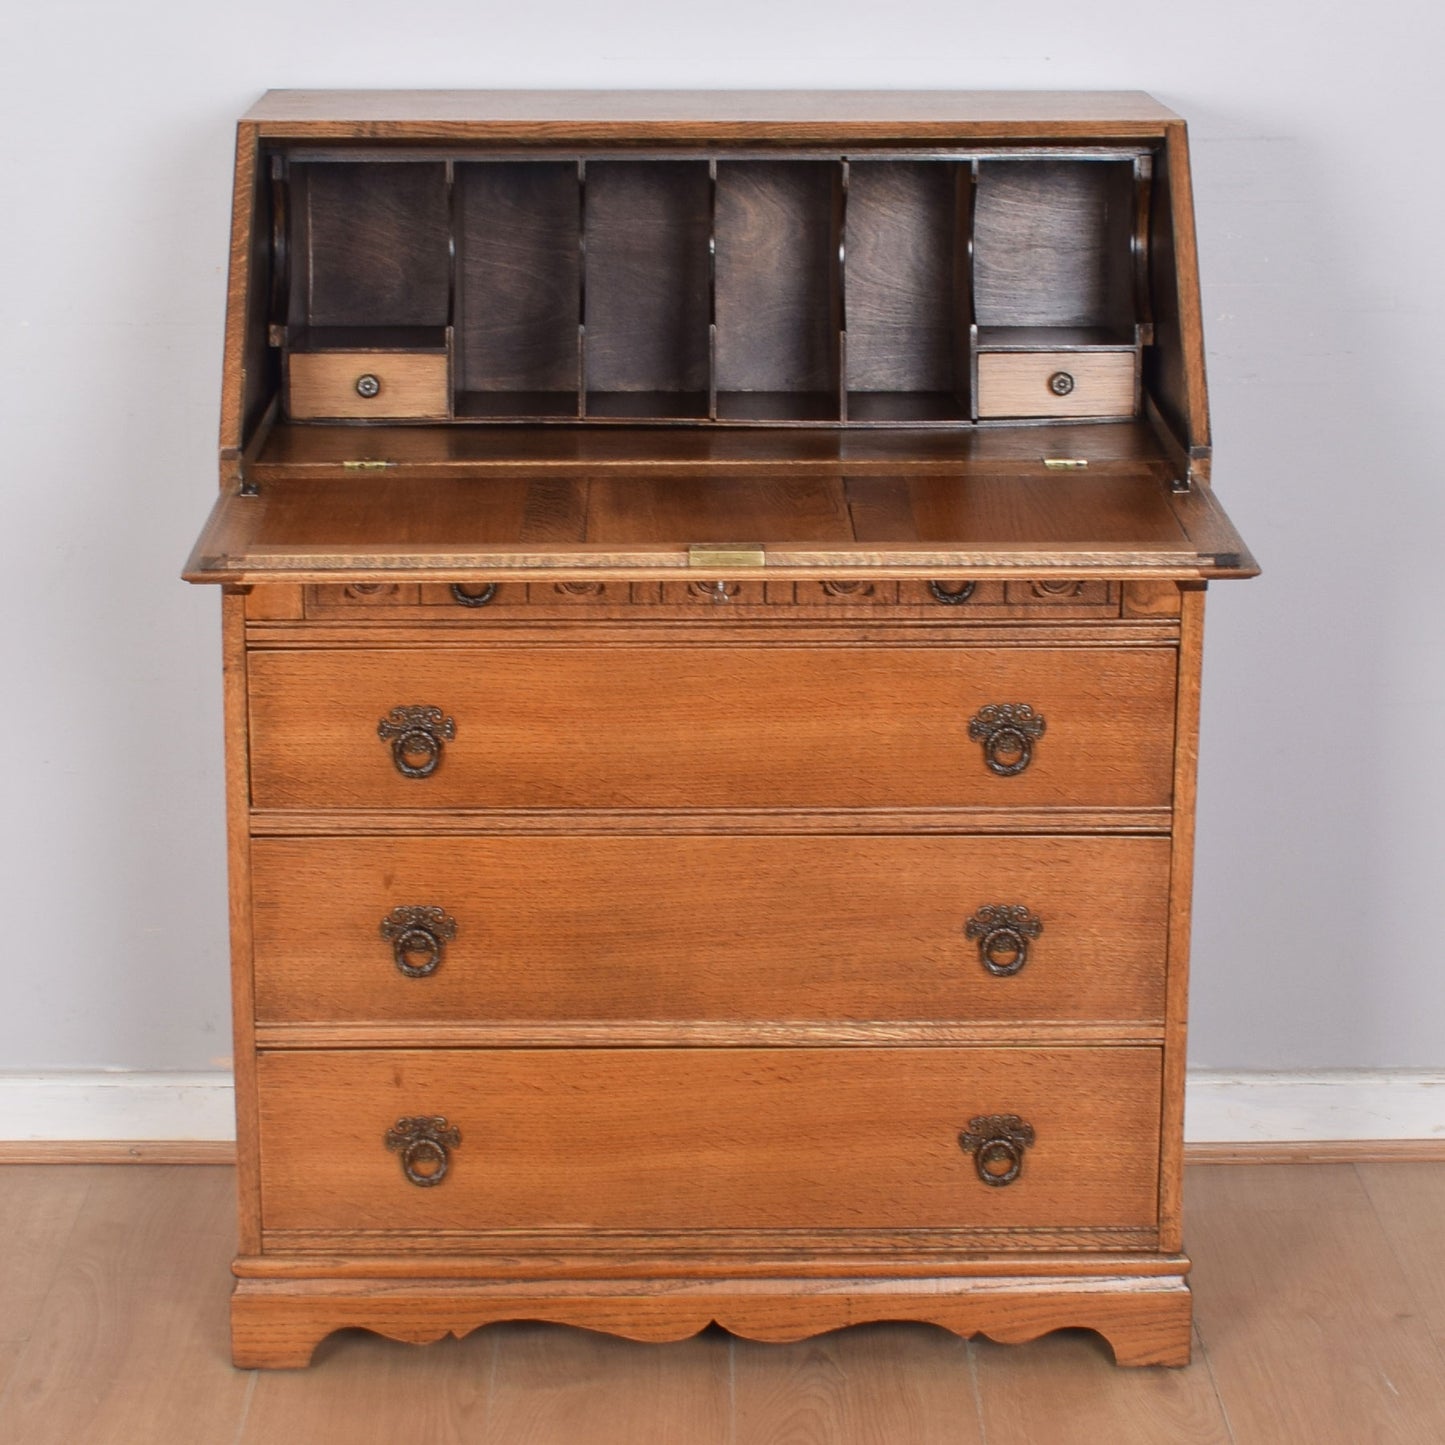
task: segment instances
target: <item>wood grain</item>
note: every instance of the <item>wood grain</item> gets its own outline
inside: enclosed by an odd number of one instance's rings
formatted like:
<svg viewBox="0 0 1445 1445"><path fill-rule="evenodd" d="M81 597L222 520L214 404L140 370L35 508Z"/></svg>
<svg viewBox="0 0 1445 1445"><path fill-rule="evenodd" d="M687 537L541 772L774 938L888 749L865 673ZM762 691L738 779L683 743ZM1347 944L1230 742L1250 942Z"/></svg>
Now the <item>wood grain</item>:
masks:
<svg viewBox="0 0 1445 1445"><path fill-rule="evenodd" d="M390 838L256 840L252 846L257 1018L262 1022L349 1020L456 1024L505 1020L1002 1020L1162 1020L1168 841L1148 838L833 838L677 838L661 849L653 837L413 838L400 848ZM394 906L443 906L457 926L435 972L423 979L403 976L378 928ZM1043 925L1019 974L1001 978L987 971L964 926L979 907L1000 902L1024 904ZM1099 916L1099 893L1111 900L1107 918Z"/></svg>
<svg viewBox="0 0 1445 1445"><path fill-rule="evenodd" d="M984 1440L976 1412L967 1345L953 1336L923 1325L899 1324L888 1326L865 1326L801 1343L786 1350L739 1340L734 1346L733 1393L736 1440L754 1445L829 1445L833 1442L944 1442L967 1445Z"/></svg>
<svg viewBox="0 0 1445 1445"><path fill-rule="evenodd" d="M67 1171L67 1177L58 1178L45 1168L16 1164L4 1170L0 1190L0 1236L6 1240L7 1262L0 1276L0 1346L15 1344L30 1338L38 1314L63 1261L74 1227L97 1175L89 1170ZM0 1360L0 1373L15 1361L12 1357Z"/></svg>
<svg viewBox="0 0 1445 1445"><path fill-rule="evenodd" d="M405 1438L431 1445L478 1445L481 1441L506 1439L492 1431L498 1333L488 1330L463 1340L438 1341L426 1350L406 1348L374 1335L352 1332L331 1336L318 1351L312 1368L305 1375L272 1371L257 1377L237 1445L272 1445L286 1440L311 1445L396 1445Z"/></svg>
<svg viewBox="0 0 1445 1445"><path fill-rule="evenodd" d="M579 382L580 266L577 162L540 159L499 164L465 163L457 165L458 387L464 393L552 393L564 413L576 416Z"/></svg>
<svg viewBox="0 0 1445 1445"><path fill-rule="evenodd" d="M586 191L586 385L589 393L687 393L701 397L701 415L705 415L709 380L710 234L710 186L707 162L596 162L588 164ZM589 412L597 405L589 394Z"/></svg>
<svg viewBox="0 0 1445 1445"><path fill-rule="evenodd" d="M717 391L837 394L835 239L833 225L835 187L841 182L837 166L819 162L725 161L718 164L716 220Z"/></svg>
<svg viewBox="0 0 1445 1445"><path fill-rule="evenodd" d="M1027 1352L1004 1348L985 1340L971 1344L982 1429L990 1445L1093 1445L1106 1441L1116 1445L1233 1445L1237 1441L1214 1387L1207 1361L1198 1358L1191 1369L1117 1372L1108 1388L1100 1388L1101 1371L1109 1358L1106 1342L1089 1333L1062 1332L1037 1341Z"/></svg>
<svg viewBox="0 0 1445 1445"><path fill-rule="evenodd" d="M251 783L256 807L350 806L437 809L460 807L875 807L943 805L1160 806L1170 803L1175 656L1171 649L925 649L615 647L592 649L538 645L523 651L479 647L467 666L445 651L256 652L250 662ZM984 762L983 745L968 738L969 720L988 704L1027 701L1047 722L1031 763L1016 776L998 776ZM440 706L456 727L433 776L403 777L376 728L395 706Z"/></svg>
<svg viewBox="0 0 1445 1445"><path fill-rule="evenodd" d="M1157 134L1176 114L1143 92L988 90L959 91L775 90L280 90L268 90L243 117L268 134L355 136L358 129L377 136L452 134L468 128L486 135L527 140L602 137L619 133L647 138L670 137L687 130L727 138L813 138L825 134L892 137L907 134L932 139L954 134L1039 134L1093 138L1104 133Z"/></svg>
<svg viewBox="0 0 1445 1445"><path fill-rule="evenodd" d="M1133 166L1126 161L993 160L980 164L974 214L973 255L973 306L979 326L1131 326L1134 320L1132 282Z"/></svg>
<svg viewBox="0 0 1445 1445"><path fill-rule="evenodd" d="M445 167L440 161L406 163L313 163L292 167L293 208L300 222L291 315L291 323L309 326L446 326L449 322L449 224Z"/></svg>
<svg viewBox="0 0 1445 1445"><path fill-rule="evenodd" d="M850 392L892 392L956 393L962 379L957 372L957 355L966 298L955 294L956 261L966 239L960 230L957 200L959 166L943 163L874 163L850 162L846 239L847 385ZM857 398L850 397L850 416Z"/></svg>
<svg viewBox="0 0 1445 1445"><path fill-rule="evenodd" d="M1406 1162L1385 1164L1361 1162L1356 1170L1392 1251L1405 1274L1439 1350L1445 1357L1445 1246L1440 1225L1445 1216L1445 1171L1438 1163ZM1443 1149L1436 1160L1445 1158Z"/></svg>
<svg viewBox="0 0 1445 1445"><path fill-rule="evenodd" d="M729 1357L733 1343L722 1331L712 1330L665 1345L635 1343L552 1325L522 1324L499 1332L488 1426L489 1438L529 1445L732 1445Z"/></svg>

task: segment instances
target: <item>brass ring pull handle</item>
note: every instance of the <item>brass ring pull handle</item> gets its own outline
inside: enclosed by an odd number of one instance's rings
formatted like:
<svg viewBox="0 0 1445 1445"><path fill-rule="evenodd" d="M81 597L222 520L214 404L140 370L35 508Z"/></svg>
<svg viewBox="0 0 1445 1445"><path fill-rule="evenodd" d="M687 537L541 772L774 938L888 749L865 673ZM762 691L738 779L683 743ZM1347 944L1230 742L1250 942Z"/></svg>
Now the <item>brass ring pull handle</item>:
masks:
<svg viewBox="0 0 1445 1445"><path fill-rule="evenodd" d="M378 723L378 737L390 744L395 765L401 774L410 778L426 778L435 772L441 761L444 742L454 740L455 724L453 719L445 716L440 708L424 705L396 707Z"/></svg>
<svg viewBox="0 0 1445 1445"><path fill-rule="evenodd" d="M1048 383L1050 391L1055 395L1061 397L1069 395L1075 388L1075 378L1069 372L1060 370L1051 375Z"/></svg>
<svg viewBox="0 0 1445 1445"><path fill-rule="evenodd" d="M971 1118L967 1131L960 1133L958 1142L964 1152L973 1155L978 1177L987 1185L998 1187L1010 1185L1019 1178L1022 1168L1024 1150L1035 1143L1035 1130L1017 1115L991 1115Z"/></svg>
<svg viewBox="0 0 1445 1445"><path fill-rule="evenodd" d="M981 964L994 976L1006 977L1018 974L1028 961L1030 940L1038 938L1043 930L1043 922L1023 905L982 905L968 922L965 929L966 938L977 939Z"/></svg>
<svg viewBox="0 0 1445 1445"><path fill-rule="evenodd" d="M946 587L942 582L931 579L928 583L929 591L937 602L949 605L958 605L964 603L973 595L977 584L972 580L963 582L955 588Z"/></svg>
<svg viewBox="0 0 1445 1445"><path fill-rule="evenodd" d="M355 389L358 395L364 399L373 399L378 395L381 389L381 384L379 378L370 372L362 375L356 380Z"/></svg>
<svg viewBox="0 0 1445 1445"><path fill-rule="evenodd" d="M1033 744L1045 734L1046 722L1029 704L994 704L983 707L970 721L968 727L969 738L982 744L986 763L990 770L1000 776L1013 776L1023 772L1032 760Z"/></svg>
<svg viewBox="0 0 1445 1445"><path fill-rule="evenodd" d="M442 962L445 943L455 938L457 927L455 920L439 906L398 906L381 921L380 936L392 944L395 966L407 978L422 978L432 975Z"/></svg>
<svg viewBox="0 0 1445 1445"><path fill-rule="evenodd" d="M440 1184L447 1175L450 1164L450 1150L459 1147L461 1140L460 1131L442 1116L401 1117L384 1135L386 1149L400 1153L402 1170L407 1180L418 1187L433 1187Z"/></svg>
<svg viewBox="0 0 1445 1445"><path fill-rule="evenodd" d="M476 591L468 591L461 583L453 583L450 588L454 602L467 607L479 607L486 606L494 600L497 592L497 583L485 583Z"/></svg>

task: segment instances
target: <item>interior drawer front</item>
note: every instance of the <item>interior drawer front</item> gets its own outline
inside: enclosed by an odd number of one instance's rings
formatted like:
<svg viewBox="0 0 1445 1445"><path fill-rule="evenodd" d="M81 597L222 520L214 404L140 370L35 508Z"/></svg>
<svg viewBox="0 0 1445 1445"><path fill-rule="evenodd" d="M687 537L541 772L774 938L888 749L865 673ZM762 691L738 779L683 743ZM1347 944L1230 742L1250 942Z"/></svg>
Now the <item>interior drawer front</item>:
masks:
<svg viewBox="0 0 1445 1445"><path fill-rule="evenodd" d="M1070 648L649 646L609 645L256 651L249 660L252 797L259 808L597 808L624 809L1013 806L1156 807L1170 803L1176 656L1170 648Z"/></svg>
<svg viewBox="0 0 1445 1445"><path fill-rule="evenodd" d="M1156 1220L1161 1055L1153 1048L1045 1049L572 1050L272 1052L258 1059L262 1212L266 1230L407 1231L567 1230L1081 1228L1152 1226ZM986 1120L1017 1115L1034 1141L1015 1144L1020 1171L1011 1184L986 1183L959 1136L972 1130L991 1142L1001 1131ZM407 1120L436 1120L430 1144L409 1153ZM420 1186L404 1170L433 1174L445 1155L445 1177ZM989 1168L1008 1172L1007 1150L991 1148Z"/></svg>
<svg viewBox="0 0 1445 1445"><path fill-rule="evenodd" d="M673 582L574 581L543 583L427 583L362 582L309 585L305 590L305 614L309 619L361 623L415 622L482 625L489 621L543 620L712 620L722 625L741 616L809 617L861 616L882 621L932 619L963 623L1025 616L1037 620L1119 616L1123 584L1109 580L1048 577L1024 580L832 580L789 582L744 580Z"/></svg>
<svg viewBox="0 0 1445 1445"><path fill-rule="evenodd" d="M1133 352L1072 353L1066 352L1017 353L988 353L978 356L978 410L981 418L1026 417L1113 417L1135 414L1135 357Z"/></svg>
<svg viewBox="0 0 1445 1445"><path fill-rule="evenodd" d="M317 352L291 354L288 360L288 414L295 419L406 418L445 419L449 414L448 362L445 354L410 354L394 352Z"/></svg>
<svg viewBox="0 0 1445 1445"><path fill-rule="evenodd" d="M564 836L257 839L252 844L256 1010L260 1022L448 1022L512 1020L778 1020L1137 1021L1162 1019L1169 845L1164 838Z"/></svg>

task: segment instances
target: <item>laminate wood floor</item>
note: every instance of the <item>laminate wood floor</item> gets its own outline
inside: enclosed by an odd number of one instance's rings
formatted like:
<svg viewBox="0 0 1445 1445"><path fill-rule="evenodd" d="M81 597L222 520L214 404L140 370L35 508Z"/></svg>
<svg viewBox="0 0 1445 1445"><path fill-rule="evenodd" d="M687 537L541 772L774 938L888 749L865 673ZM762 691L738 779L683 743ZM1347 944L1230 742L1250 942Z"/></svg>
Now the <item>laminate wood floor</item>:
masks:
<svg viewBox="0 0 1445 1445"><path fill-rule="evenodd" d="M962 1341L925 1325L866 1326L795 1345L757 1345L711 1330L682 1344L642 1345L543 1324L498 1325L427 1347L400 1346L355 1332L331 1337L306 1372L244 1373L227 1363L226 1310L234 1227L230 1168L127 1165L0 1166L0 1441L7 1445L605 1445L1103 1445L1368 1445L1441 1445L1445 1440L1445 1164L1356 1164L1192 1167L1187 1174L1188 1241L1195 1260L1197 1351L1189 1370L1116 1370L1096 1336L1067 1331L1021 1347Z"/></svg>

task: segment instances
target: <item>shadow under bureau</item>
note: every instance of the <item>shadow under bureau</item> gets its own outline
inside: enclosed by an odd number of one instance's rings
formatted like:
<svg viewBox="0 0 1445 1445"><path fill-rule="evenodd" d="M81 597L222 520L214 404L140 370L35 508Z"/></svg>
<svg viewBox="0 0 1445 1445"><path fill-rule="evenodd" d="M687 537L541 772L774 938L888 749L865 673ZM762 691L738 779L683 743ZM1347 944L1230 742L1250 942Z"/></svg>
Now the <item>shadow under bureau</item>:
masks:
<svg viewBox="0 0 1445 1445"><path fill-rule="evenodd" d="M232 1320L237 1365L299 1366L332 1330L355 1325L419 1343L504 1318L548 1319L658 1341L721 1325L769 1341L892 1317L1018 1342L1066 1325L1100 1330L1122 1364L1186 1363L1191 1329L1179 1200L1192 837L1204 585L1257 569L1213 495L1186 137L1181 120L1137 93L270 93L239 123L221 439L221 493L185 574L222 587L241 1226Z"/></svg>

